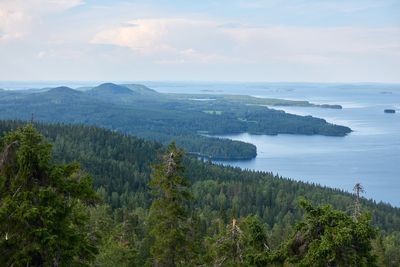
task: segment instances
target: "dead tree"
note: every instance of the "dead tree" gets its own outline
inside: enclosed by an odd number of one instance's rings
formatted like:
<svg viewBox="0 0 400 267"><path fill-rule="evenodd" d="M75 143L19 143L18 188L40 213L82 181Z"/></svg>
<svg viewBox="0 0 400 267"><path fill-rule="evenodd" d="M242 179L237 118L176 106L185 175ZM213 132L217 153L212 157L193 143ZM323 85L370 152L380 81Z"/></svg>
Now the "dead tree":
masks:
<svg viewBox="0 0 400 267"><path fill-rule="evenodd" d="M365 192L363 186L360 184L362 183L356 183L353 189L354 192L356 197L355 200L354 205L353 216L352 216L355 221L357 221L361 214L361 208L360 197L360 193L364 193Z"/></svg>
<svg viewBox="0 0 400 267"><path fill-rule="evenodd" d="M227 229L226 235L225 235L216 241L217 246L225 246L222 244L230 244L230 250L225 252L224 255L220 255L220 257L215 261L214 266L224 266L228 258L234 259L232 260L238 264L243 263L243 253L242 248L240 243L240 239L243 233L237 224L237 220L233 217L232 223L227 226L226 231Z"/></svg>

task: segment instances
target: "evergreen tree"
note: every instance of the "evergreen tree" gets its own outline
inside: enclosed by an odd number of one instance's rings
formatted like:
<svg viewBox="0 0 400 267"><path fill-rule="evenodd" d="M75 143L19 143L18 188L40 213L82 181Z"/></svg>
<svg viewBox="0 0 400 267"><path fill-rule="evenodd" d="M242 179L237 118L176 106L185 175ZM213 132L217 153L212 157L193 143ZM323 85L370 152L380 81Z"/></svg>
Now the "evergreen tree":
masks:
<svg viewBox="0 0 400 267"><path fill-rule="evenodd" d="M296 232L293 237L284 245L281 254L282 260L297 264L299 266L376 266L376 260L372 253L371 239L375 237L376 231L370 225L370 218L366 215L360 215L356 221L350 216L343 212L334 209L328 205L316 207L312 206L309 202L303 200L299 203L306 212L305 217L297 226Z"/></svg>
<svg viewBox="0 0 400 267"><path fill-rule="evenodd" d="M149 223L150 221L150 233L154 241L151 247L151 253L154 265L170 267L177 266L187 266L190 255L189 228L187 205L191 196L188 190L189 183L183 175L184 169L181 162L183 155L183 151L177 148L174 142L168 146L167 152L163 159L162 163L155 166L150 184L153 189L155 197L150 208Z"/></svg>
<svg viewBox="0 0 400 267"><path fill-rule="evenodd" d="M219 236L217 236L216 240L212 245L209 250L213 261L213 266L241 266L244 264L243 255L244 246L243 241L244 236L242 231L237 223L237 219L233 219L231 223L226 226L226 230L222 232Z"/></svg>
<svg viewBox="0 0 400 267"><path fill-rule="evenodd" d="M0 266L83 266L91 260L96 251L90 235L85 230L85 224L88 218L85 205L91 203L96 200L96 196L91 186L91 178L80 170L79 165L75 164L63 165L51 165L51 147L30 124L6 135L1 142L2 146L0 157Z"/></svg>
<svg viewBox="0 0 400 267"><path fill-rule="evenodd" d="M242 219L240 226L244 233L244 261L246 266L264 266L268 265L269 261L270 248L268 243L267 236L267 232L264 225L263 225L258 216L249 216Z"/></svg>
<svg viewBox="0 0 400 267"><path fill-rule="evenodd" d="M184 156L185 176L190 178L193 197L187 210L186 205L189 198L180 198L180 210L167 211L175 205L153 204L151 220L148 215L152 199L148 185L152 163L157 161L157 154L165 149L159 144L144 141L134 137L93 127L60 124L52 125L38 123L34 125L53 145L53 158L49 151L50 147L42 140L37 142L34 134L22 129L0 140L0 266L52 265L71 266L87 263L94 251L93 244L98 247L99 252L93 262L94 266L156 266L169 266L168 258L172 249L162 252L174 239L180 248L174 253L175 265L194 266L211 266L217 262L223 262L222 266L227 266L231 263L242 266L266 266L274 259L289 266L307 265L344 266L373 264L368 241L372 233L365 214L350 222L347 217L330 208L312 207L294 233L294 225L303 215L300 209L295 208L297 198L302 195L313 202L332 204L335 209L346 210L353 202L353 195L341 191L289 180L268 173L248 171L201 162L194 158ZM378 266L399 266L400 231L400 208L359 198L359 205L373 214L372 225L380 227L382 236L374 241L372 251L378 258ZM78 189L89 181L76 164L56 166L52 163L65 163L78 160L83 168L93 174L95 188L106 204L90 208L91 222L86 221L86 203L93 200L78 195ZM242 232L238 240L242 258L231 257L237 247L228 239L222 240L222 236L231 237L230 223L226 226L232 216L238 217L237 225ZM179 188L187 193L188 185L170 186L158 180L153 187L156 202L168 198L162 188ZM24 122L12 121L0 121L0 135L22 126ZM164 180L167 173L166 162L171 162L169 152L162 162L153 171L153 183L159 167ZM180 234L171 234L167 227L167 219L180 217L174 229L178 229ZM63 253L62 258L53 256L56 242ZM64 194L64 200L57 198L57 193ZM56 195L50 201L44 199L52 194ZM216 240L221 240L220 247L215 246ZM223 255L228 255L227 261L221 261ZM183 169L175 172L183 177ZM266 235L270 249L266 247ZM164 243L158 242L164 239L169 241Z"/></svg>
<svg viewBox="0 0 400 267"><path fill-rule="evenodd" d="M400 232L394 232L389 235L383 240L383 246L385 250L384 255L384 261L386 265L392 267L396 266L400 266Z"/></svg>
<svg viewBox="0 0 400 267"><path fill-rule="evenodd" d="M208 260L210 265L219 266L266 266L269 262L269 248L267 240L267 236L265 228L257 216L250 216L242 218L238 221L234 218L221 233L211 240L211 244L208 248L209 259Z"/></svg>

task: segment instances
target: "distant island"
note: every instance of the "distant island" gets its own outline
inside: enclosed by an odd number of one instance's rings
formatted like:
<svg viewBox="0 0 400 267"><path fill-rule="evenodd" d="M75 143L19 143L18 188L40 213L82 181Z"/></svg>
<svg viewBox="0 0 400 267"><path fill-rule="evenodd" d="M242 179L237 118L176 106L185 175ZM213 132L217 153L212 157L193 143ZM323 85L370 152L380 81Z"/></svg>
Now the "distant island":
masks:
<svg viewBox="0 0 400 267"><path fill-rule="evenodd" d="M309 107L313 107L335 109L342 109L342 106L337 104L315 104L308 101L292 100L281 99L271 98L264 98L256 97L245 95L224 95L218 94L214 95L210 94L180 94L172 93L168 95L181 100L189 100L210 101L219 100L233 102L248 105L255 105L275 107L284 106Z"/></svg>
<svg viewBox="0 0 400 267"><path fill-rule="evenodd" d="M12 119L31 120L32 114L35 121L71 123L99 126L123 133L129 133L148 140L154 140L165 144L174 140L189 153L214 159L233 160L253 159L257 154L257 150L254 144L212 137L216 135L235 134L246 133L264 135L291 134L309 135L344 136L352 131L349 127L332 124L323 119L307 116L302 116L291 114L271 108L277 106L299 106L340 109L341 105L318 105L305 101L294 101L290 100L261 98L243 95L197 94L176 94L160 93L143 85L137 84L123 84L105 83L97 86L74 89L64 86L52 88L18 91L5 90L0 92L0 119Z"/></svg>
<svg viewBox="0 0 400 267"><path fill-rule="evenodd" d="M388 113L393 114L397 112L393 109L386 109L385 108L384 113Z"/></svg>

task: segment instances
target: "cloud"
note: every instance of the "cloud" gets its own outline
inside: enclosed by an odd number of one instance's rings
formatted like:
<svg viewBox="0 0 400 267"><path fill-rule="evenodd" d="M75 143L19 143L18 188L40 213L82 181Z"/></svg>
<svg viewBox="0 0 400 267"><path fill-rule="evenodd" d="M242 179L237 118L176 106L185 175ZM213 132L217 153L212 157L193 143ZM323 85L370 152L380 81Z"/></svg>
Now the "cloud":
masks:
<svg viewBox="0 0 400 267"><path fill-rule="evenodd" d="M166 51L170 49L169 46L161 42L162 38L168 34L168 28L172 27L177 24L180 20L138 20L134 21L129 21L124 23L120 26L112 28L102 31L95 35L92 41L93 43L104 44L111 44L129 48L145 54L148 53L152 53L160 51Z"/></svg>
<svg viewBox="0 0 400 267"><path fill-rule="evenodd" d="M159 19L141 19L126 22L118 26L107 29L100 32L95 35L91 42L94 44L106 44L129 48L137 54L155 57L154 62L163 64L170 63L184 63L189 62L208 63L219 62L226 60L223 56L218 54L220 45L226 43L225 37L218 33L218 25L212 22L204 20L193 20L177 18L163 18Z"/></svg>
<svg viewBox="0 0 400 267"><path fill-rule="evenodd" d="M382 1L382 5L390 6L374 11L374 0L337 0L334 5L329 1L307 0L294 1L284 0L237 0L205 1L208 3L176 3L161 1L126 1L58 0L0 0L0 57L5 63L0 71L2 79L20 78L22 69L27 74L34 72L30 77L46 79L50 77L65 77L86 79L89 71L93 77L103 77L130 79L132 74L139 79L183 79L301 80L339 80L398 81L398 70L400 66L400 28L393 15L398 7L389 5L394 0ZM85 8L70 10L84 4ZM104 4L101 9L97 4ZM358 11L371 9L365 12Z"/></svg>
<svg viewBox="0 0 400 267"><path fill-rule="evenodd" d="M41 51L37 54L37 58L41 59L46 56L46 51Z"/></svg>
<svg viewBox="0 0 400 267"><path fill-rule="evenodd" d="M221 28L239 28L244 26L240 23L232 22L227 22L229 23L225 23L218 26Z"/></svg>
<svg viewBox="0 0 400 267"><path fill-rule="evenodd" d="M147 19L133 20L121 25L103 30L96 34L92 40L93 44L106 44L129 48L135 53L153 58L156 63L181 63L194 62L206 64L235 62L240 63L287 62L317 65L339 64L348 62L355 55L368 57L372 54L389 54L393 56L398 56L398 47L400 43L400 28L328 27L262 26L264 27L246 26L238 23L208 20L196 20L177 18L169 18L167 19Z"/></svg>
<svg viewBox="0 0 400 267"><path fill-rule="evenodd" d="M83 4L83 0L0 0L0 41L5 41L19 39L29 33L37 22L39 22L42 17L48 14L60 12L73 7Z"/></svg>
<svg viewBox="0 0 400 267"><path fill-rule="evenodd" d="M249 51L248 55L266 56L272 58L286 56L294 59L305 58L324 58L347 57L351 54L355 55L388 52L390 47L395 49L400 42L400 28L373 28L351 27L304 27L275 26L269 27L226 29L225 33L230 35L237 45L242 47L244 51ZM322 60L328 64L330 60Z"/></svg>

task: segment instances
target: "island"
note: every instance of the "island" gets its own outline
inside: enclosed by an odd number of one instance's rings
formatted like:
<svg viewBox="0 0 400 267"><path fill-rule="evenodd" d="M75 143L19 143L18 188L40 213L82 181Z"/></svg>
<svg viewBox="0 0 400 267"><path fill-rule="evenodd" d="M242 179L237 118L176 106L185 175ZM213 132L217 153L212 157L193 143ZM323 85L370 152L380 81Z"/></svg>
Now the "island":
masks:
<svg viewBox="0 0 400 267"><path fill-rule="evenodd" d="M384 112L385 113L393 114L397 112L393 109L385 109Z"/></svg>
<svg viewBox="0 0 400 267"><path fill-rule="evenodd" d="M352 131L349 127L332 124L323 119L310 116L303 116L291 114L273 108L280 106L294 106L339 109L340 105L319 105L304 101L297 101L281 99L263 98L241 95L199 94L179 94L161 93L140 84L121 84L105 83L91 88L87 87L81 90L62 86L40 90L4 91L0 94L0 119L10 119L29 120L33 117L35 121L70 123L98 126L122 133L134 135L145 139L159 142L165 144L175 140L177 144L191 154L213 159L236 160L253 159L257 154L256 147L252 144L234 140L218 138L214 136L245 133L264 135L291 134L305 135L344 136Z"/></svg>

